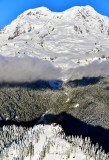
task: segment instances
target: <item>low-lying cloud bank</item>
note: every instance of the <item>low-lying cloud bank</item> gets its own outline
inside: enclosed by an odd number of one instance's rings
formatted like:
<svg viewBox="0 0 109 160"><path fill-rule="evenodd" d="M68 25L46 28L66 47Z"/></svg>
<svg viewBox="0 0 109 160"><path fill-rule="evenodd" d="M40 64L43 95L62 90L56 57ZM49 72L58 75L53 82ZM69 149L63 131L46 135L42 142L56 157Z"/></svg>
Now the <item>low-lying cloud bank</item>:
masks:
<svg viewBox="0 0 109 160"><path fill-rule="evenodd" d="M76 79L81 79L83 77L95 77L99 76L104 77L109 75L109 60L100 61L102 62L95 60L97 61L95 61L90 64L85 66L81 66L77 68L73 69L71 69L68 71L69 79L75 80Z"/></svg>
<svg viewBox="0 0 109 160"><path fill-rule="evenodd" d="M40 80L62 80L69 81L70 79L74 80L75 79L79 79L83 77L90 77L105 76L109 75L109 60L99 61L95 61L92 63L88 65L79 67L74 69L72 68L66 71L62 71L62 69L54 66L48 61L47 60L43 60L33 57L25 56L27 57L6 57L0 56L0 82L30 82Z"/></svg>
<svg viewBox="0 0 109 160"><path fill-rule="evenodd" d="M22 58L14 57L6 57L0 56L0 82L29 82L39 80L45 80L58 79L61 74L61 69L59 68L54 67L49 61L42 60L37 58L29 57L27 56Z"/></svg>

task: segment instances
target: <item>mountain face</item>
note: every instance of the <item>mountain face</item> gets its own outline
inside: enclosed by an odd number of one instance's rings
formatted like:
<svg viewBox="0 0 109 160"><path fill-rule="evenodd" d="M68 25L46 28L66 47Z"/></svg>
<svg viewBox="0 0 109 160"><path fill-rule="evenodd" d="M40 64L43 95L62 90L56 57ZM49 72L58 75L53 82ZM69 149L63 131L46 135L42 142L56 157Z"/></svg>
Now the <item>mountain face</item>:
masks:
<svg viewBox="0 0 109 160"><path fill-rule="evenodd" d="M97 74L99 75L106 74L107 76L108 72L105 68L103 71L104 64L106 61L106 67L107 69L109 53L108 51L109 49L109 18L103 16L98 13L92 8L89 6L85 7L74 7L63 12L58 13L52 12L46 8L43 7L35 9L29 10L17 17L17 19L0 31L0 55L5 56L11 57L15 56L20 57L30 56L35 57L42 60L42 62L46 61L50 63L55 67L60 69L62 73L58 79L67 80L72 76L77 78L80 74L89 76L89 71L93 76ZM80 72L85 68L80 68L84 66L89 68L87 69L89 70L84 73ZM93 67L97 69L96 73L92 73ZM91 71L88 69L92 67ZM76 74L78 71L78 75Z"/></svg>

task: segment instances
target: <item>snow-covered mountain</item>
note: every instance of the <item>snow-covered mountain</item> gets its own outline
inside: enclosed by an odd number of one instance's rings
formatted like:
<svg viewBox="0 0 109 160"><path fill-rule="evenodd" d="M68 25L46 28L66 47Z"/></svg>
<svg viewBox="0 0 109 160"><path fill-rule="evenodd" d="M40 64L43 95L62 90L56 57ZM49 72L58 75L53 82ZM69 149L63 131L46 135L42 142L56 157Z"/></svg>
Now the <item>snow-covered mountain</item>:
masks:
<svg viewBox="0 0 109 160"><path fill-rule="evenodd" d="M74 7L65 11L60 13L52 12L46 8L42 7L34 9L28 10L22 14L15 20L9 25L3 29L4 34L5 33L8 33L9 39L13 39L18 36L26 33L33 32L37 34L38 30L39 31L38 35L44 37L44 32L50 34L52 34L52 31L54 31L53 36L55 32L58 36L60 32L63 35L69 36L69 34L72 34L73 38L75 36L81 35L84 36L90 34L96 36L95 34L99 34L104 33L102 34L108 35L109 33L109 19L97 13L92 7L88 6L84 7ZM47 36L49 35L45 35L45 37Z"/></svg>
<svg viewBox="0 0 109 160"><path fill-rule="evenodd" d="M89 72L93 75L109 74L106 68L109 67L108 63L109 55L109 18L103 16L96 12L93 8L89 6L83 7L74 7L63 12L57 13L58 12L53 12L43 7L29 10L17 17L17 19L0 31L0 55L8 57L22 57L29 56L39 58L42 62L46 61L51 64L55 67L60 69L61 73L59 79L66 80L73 76L73 77L77 77L81 75L85 75L85 74L89 76ZM85 70L87 65L88 70L81 74L81 66L82 66L85 66ZM94 67L97 71L93 74ZM104 64L106 61L106 67L104 70ZM91 72L89 69L91 67ZM84 71L84 67L82 69ZM78 70L75 68L79 68ZM77 70L78 74L77 76Z"/></svg>

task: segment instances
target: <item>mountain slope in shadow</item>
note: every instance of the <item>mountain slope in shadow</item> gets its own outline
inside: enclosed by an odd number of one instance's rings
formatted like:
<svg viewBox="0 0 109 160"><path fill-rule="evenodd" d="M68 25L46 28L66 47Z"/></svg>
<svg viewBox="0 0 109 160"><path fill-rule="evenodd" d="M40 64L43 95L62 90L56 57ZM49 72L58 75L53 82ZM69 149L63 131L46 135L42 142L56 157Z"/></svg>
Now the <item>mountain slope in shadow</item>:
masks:
<svg viewBox="0 0 109 160"><path fill-rule="evenodd" d="M105 129L99 126L94 126L86 123L74 117L70 114L65 112L61 112L60 114L56 115L45 115L45 119L44 117L40 123L47 124L56 123L62 126L63 130L64 131L66 136L81 136L81 134L83 138L88 137L90 137L91 140L93 144L94 144L98 143L100 147L101 145L104 151L105 149L105 152L109 152L109 130L107 129ZM50 118L51 116L51 120Z"/></svg>

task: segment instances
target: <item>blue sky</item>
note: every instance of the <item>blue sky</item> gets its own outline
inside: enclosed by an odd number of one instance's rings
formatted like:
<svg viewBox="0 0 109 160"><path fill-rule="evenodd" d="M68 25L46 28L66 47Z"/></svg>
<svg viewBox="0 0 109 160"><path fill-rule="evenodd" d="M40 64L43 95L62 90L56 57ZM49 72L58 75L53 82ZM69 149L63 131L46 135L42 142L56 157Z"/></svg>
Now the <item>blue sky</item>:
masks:
<svg viewBox="0 0 109 160"><path fill-rule="evenodd" d="M8 24L20 14L24 11L31 8L34 8L42 6L48 7L50 10L60 12L58 11L63 11L74 6L79 6L90 5L95 8L95 10L102 14L108 16L109 18L109 0L0 0L0 28L2 28L6 25Z"/></svg>

